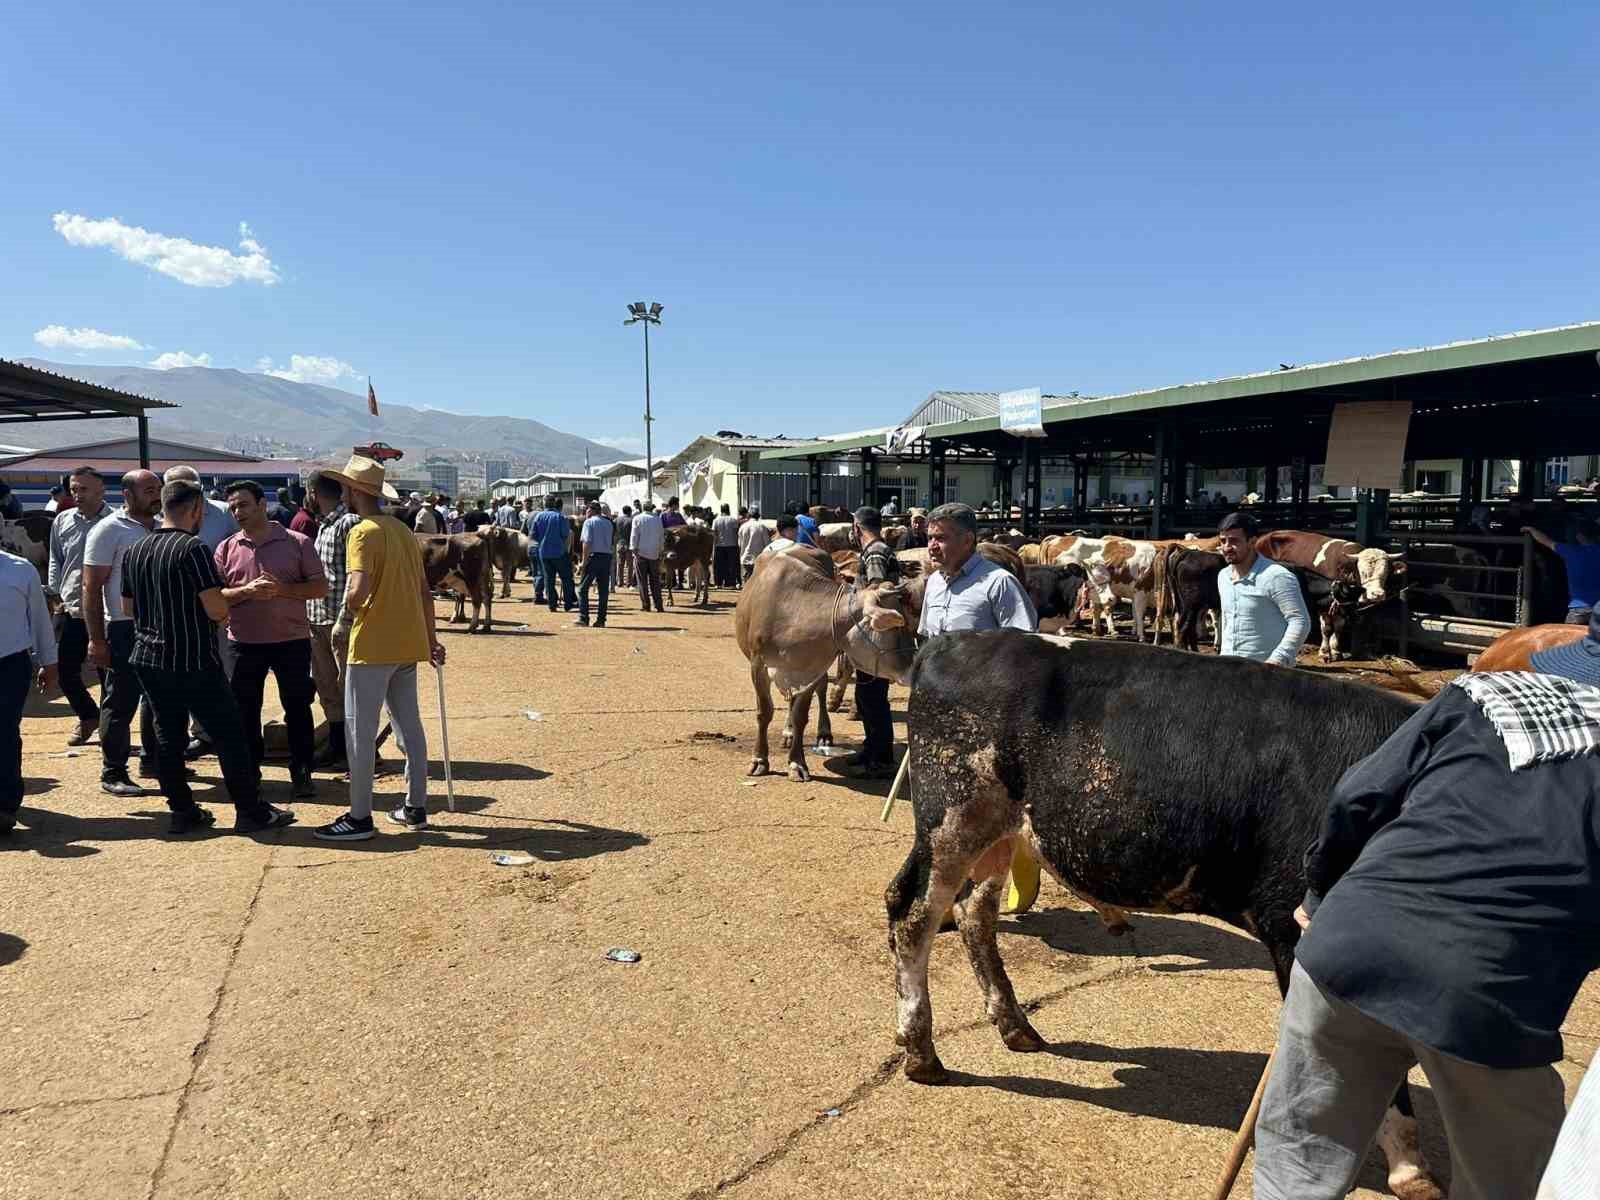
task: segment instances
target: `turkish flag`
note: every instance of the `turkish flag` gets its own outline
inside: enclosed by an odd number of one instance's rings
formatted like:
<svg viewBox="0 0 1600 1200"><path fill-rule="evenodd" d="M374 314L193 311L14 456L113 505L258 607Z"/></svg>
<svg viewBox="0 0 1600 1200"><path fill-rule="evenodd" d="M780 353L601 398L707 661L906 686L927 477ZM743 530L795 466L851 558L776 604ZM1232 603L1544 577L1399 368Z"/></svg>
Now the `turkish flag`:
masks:
<svg viewBox="0 0 1600 1200"><path fill-rule="evenodd" d="M378 416L378 404L376 396L369 378L368 399L368 406L369 414L373 416Z"/></svg>

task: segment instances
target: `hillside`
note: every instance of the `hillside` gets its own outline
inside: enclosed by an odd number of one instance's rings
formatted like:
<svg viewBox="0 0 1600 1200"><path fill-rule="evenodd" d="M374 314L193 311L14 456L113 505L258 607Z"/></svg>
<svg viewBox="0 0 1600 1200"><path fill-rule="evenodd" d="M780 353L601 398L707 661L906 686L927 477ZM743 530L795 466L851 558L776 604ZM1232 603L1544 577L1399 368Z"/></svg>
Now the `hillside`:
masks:
<svg viewBox="0 0 1600 1200"><path fill-rule="evenodd" d="M322 454L347 452L352 445L379 439L408 452L408 460L426 450L457 450L528 459L551 468L582 469L587 451L594 465L626 457L624 452L526 418L464 415L387 403L380 398L380 418L368 417L365 397L344 390L230 369L194 367L161 371L148 368L53 363L24 358L26 365L182 405L179 409L152 413L152 431L184 441L223 446L229 438L269 437ZM127 435L127 421L26 424L11 427L12 440L42 448Z"/></svg>

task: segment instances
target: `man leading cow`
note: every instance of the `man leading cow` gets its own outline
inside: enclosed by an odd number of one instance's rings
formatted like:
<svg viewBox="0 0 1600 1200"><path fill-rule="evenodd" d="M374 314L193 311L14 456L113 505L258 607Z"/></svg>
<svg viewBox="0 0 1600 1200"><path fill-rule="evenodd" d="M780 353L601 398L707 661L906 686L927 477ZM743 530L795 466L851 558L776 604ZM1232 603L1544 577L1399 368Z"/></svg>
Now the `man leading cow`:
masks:
<svg viewBox="0 0 1600 1200"><path fill-rule="evenodd" d="M864 732L863 747L845 761L842 772L855 778L886 778L894 773L892 717L889 702L889 679L858 669L855 674L855 704ZM900 563L882 537L882 518L877 508L863 505L854 514L855 538L861 546L860 563L854 589L859 593L883 583L891 583L899 579Z"/></svg>

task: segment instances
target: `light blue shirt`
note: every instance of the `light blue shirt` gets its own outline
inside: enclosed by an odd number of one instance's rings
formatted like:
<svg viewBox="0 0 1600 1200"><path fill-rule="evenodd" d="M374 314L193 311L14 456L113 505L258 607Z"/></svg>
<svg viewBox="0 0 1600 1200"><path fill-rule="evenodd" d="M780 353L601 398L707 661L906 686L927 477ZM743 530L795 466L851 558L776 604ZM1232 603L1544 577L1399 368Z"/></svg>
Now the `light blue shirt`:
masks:
<svg viewBox="0 0 1600 1200"><path fill-rule="evenodd" d="M208 550L214 553L223 541L239 531L239 525L225 504L206 497L204 511L200 528L196 536Z"/></svg>
<svg viewBox="0 0 1600 1200"><path fill-rule="evenodd" d="M933 570L927 579L918 633L929 638L953 631L1012 628L1036 633L1038 624L1036 613L1023 587L1010 572L974 552L951 582L941 570Z"/></svg>
<svg viewBox="0 0 1600 1200"><path fill-rule="evenodd" d="M30 651L37 666L54 665L58 658L55 638L43 587L33 564L18 556L0 550L0 657L8 657L21 651Z"/></svg>
<svg viewBox="0 0 1600 1200"><path fill-rule="evenodd" d="M1224 565L1218 577L1222 622L1221 655L1241 657L1282 666L1293 666L1310 629L1310 619L1298 580L1287 568L1257 553L1248 573L1239 579L1231 565Z"/></svg>
<svg viewBox="0 0 1600 1200"><path fill-rule="evenodd" d="M516 529L520 527L522 514L515 508L508 504L499 507L496 511L495 524L501 527Z"/></svg>
<svg viewBox="0 0 1600 1200"><path fill-rule="evenodd" d="M603 516L595 515L587 518L582 526L581 537L582 544L587 546L591 555L601 554L608 555L612 553L613 531L612 522Z"/></svg>

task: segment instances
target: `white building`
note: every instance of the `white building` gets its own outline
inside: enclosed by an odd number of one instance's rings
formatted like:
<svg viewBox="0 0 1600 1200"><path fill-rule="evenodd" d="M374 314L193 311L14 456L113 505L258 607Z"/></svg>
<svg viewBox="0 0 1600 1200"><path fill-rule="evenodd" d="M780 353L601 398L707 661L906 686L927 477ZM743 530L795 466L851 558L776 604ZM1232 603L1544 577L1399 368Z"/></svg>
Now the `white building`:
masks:
<svg viewBox="0 0 1600 1200"><path fill-rule="evenodd" d="M664 464L668 478L659 485L667 496L678 495L682 504L715 508L727 503L731 509L754 506L766 515L776 514L790 502L807 503L808 479L803 469L786 462L762 462L761 451L795 445L812 439L762 438L727 430L696 439Z"/></svg>

